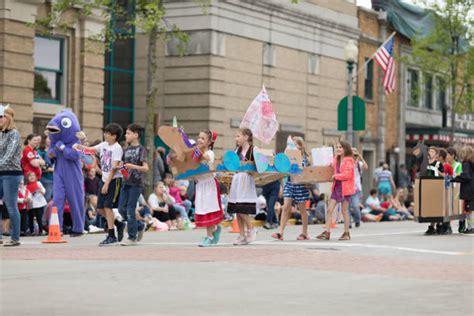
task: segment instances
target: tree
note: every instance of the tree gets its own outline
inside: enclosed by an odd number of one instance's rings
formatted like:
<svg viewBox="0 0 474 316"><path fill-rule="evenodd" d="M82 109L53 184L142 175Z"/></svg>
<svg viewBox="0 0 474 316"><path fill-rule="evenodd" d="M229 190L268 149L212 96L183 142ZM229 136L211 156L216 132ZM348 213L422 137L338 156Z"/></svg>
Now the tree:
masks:
<svg viewBox="0 0 474 316"><path fill-rule="evenodd" d="M67 29L71 23L71 19L66 18L66 12L75 14L76 18L100 15L104 21L104 30L93 39L104 42L106 49L110 49L111 45L116 39L130 37L130 34L119 34L114 31L115 27L111 21L121 19L126 27L137 27L148 36L149 44L148 48L147 61L148 66L147 75L146 109L145 142L148 152L148 160L151 164L153 159L155 115L155 107L157 92L156 82L157 70L157 57L156 44L160 41L168 41L172 39L178 39L177 44L178 51L183 55L188 41L188 35L180 30L178 26L167 22L165 18L166 11L163 4L164 0L135 0L134 14L130 14L115 0L58 0L51 4L49 12L46 17L38 19L32 26L38 29L46 35L51 34L55 28ZM149 172L147 178L148 190L152 190L153 172ZM210 0L193 0L205 9Z"/></svg>
<svg viewBox="0 0 474 316"><path fill-rule="evenodd" d="M474 112L473 96L474 90L470 88L474 81L474 50L473 46L474 34L474 0L444 0L428 1L415 1L424 6L431 12L434 26L430 34L426 36L415 36L412 40L412 54L410 62L419 66L423 72L428 74L439 73L442 79L437 82L438 88L443 89L450 88L451 122L451 139L454 139L455 125L455 113Z"/></svg>
<svg viewBox="0 0 474 316"><path fill-rule="evenodd" d="M119 18L124 21L126 26L139 28L148 36L149 42L147 58L148 69L147 76L146 111L147 115L145 127L145 141L148 152L148 161L153 162L153 156L155 129L155 107L157 92L156 82L157 68L157 57L156 44L160 41L168 41L176 38L178 52L183 56L188 42L188 34L181 31L177 25L168 23L166 19L166 10L164 6L164 0L128 0L135 4L134 14L130 14L123 9L118 0L57 0L51 2L49 12L46 17L38 19L32 26L42 31L45 35L50 34L57 28L67 29L73 21L65 17L65 13L70 12L74 13L77 18L95 15L101 15L104 21L104 30L95 39L105 43L106 49L110 48L112 43L118 38L125 38L132 35L117 34L114 30L113 21ZM204 14L212 0L192 0L202 7ZM148 184L153 184L153 172L149 172L147 178ZM297 4L300 0L290 0L292 4ZM152 189L149 185L148 192Z"/></svg>

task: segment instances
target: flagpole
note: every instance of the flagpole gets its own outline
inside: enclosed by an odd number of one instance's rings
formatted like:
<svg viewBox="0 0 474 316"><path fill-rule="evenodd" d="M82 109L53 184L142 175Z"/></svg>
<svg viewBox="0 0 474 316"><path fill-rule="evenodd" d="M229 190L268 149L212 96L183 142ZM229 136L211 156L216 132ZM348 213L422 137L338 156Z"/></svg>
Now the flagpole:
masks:
<svg viewBox="0 0 474 316"><path fill-rule="evenodd" d="M362 70L364 70L368 63L372 60L379 49L384 46L387 42L391 40L391 38L395 36L397 32L393 32L385 41L386 42L382 43L372 55L363 65L352 78L357 77Z"/></svg>

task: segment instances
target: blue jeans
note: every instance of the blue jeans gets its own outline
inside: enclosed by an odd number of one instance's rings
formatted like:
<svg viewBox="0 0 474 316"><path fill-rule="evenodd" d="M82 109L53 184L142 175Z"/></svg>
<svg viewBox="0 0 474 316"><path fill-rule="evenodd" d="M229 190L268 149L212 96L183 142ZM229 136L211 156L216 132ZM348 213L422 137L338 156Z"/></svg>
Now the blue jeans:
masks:
<svg viewBox="0 0 474 316"><path fill-rule="evenodd" d="M40 181L44 187L46 192L44 196L47 202L48 202L52 199L53 189L53 180L47 179L42 178Z"/></svg>
<svg viewBox="0 0 474 316"><path fill-rule="evenodd" d="M11 227L11 239L16 241L20 241L20 223L21 221L17 203L18 201L18 193L19 185L24 176L21 175L0 175L0 199L2 199L8 211L10 219ZM0 240L3 233L2 230L2 226L0 223Z"/></svg>
<svg viewBox="0 0 474 316"><path fill-rule="evenodd" d="M361 220L361 213L359 205L360 203L360 197L361 193L359 191L355 191L357 192L351 196L349 202L349 208L348 206L349 213L350 225L352 222L352 218L353 216L356 223L357 224L359 224Z"/></svg>
<svg viewBox="0 0 474 316"><path fill-rule="evenodd" d="M186 212L188 215L189 218L190 209L192 208L192 202L188 200L184 200L183 203L186 210Z"/></svg>
<svg viewBox="0 0 474 316"><path fill-rule="evenodd" d="M189 219L187 210L185 206L177 204L173 204L174 209L180 214L181 219L185 220L188 219Z"/></svg>
<svg viewBox="0 0 474 316"><path fill-rule="evenodd" d="M142 206L139 212L140 216L144 218L148 215L152 216L150 209L146 206ZM144 221L139 220L137 221L138 227L138 231L141 231L145 229L145 225Z"/></svg>
<svg viewBox="0 0 474 316"><path fill-rule="evenodd" d="M280 183L279 181L275 181L264 186L263 187L262 193L266 200L267 208L267 217L266 222L270 224L276 224L279 222L278 221L275 214L275 203L277 202L280 189Z"/></svg>
<svg viewBox="0 0 474 316"><path fill-rule="evenodd" d="M123 184L122 187L119 200L119 211L123 218L127 221L128 229L128 239L133 240L137 240L138 225L135 211L139 197L143 189L140 187Z"/></svg>

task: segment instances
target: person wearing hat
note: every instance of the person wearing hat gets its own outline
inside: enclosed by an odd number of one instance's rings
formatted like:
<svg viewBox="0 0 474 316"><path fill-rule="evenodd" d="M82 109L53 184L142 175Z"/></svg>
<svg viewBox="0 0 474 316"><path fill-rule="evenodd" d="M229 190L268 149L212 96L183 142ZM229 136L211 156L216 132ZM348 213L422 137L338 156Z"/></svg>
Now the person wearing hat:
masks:
<svg viewBox="0 0 474 316"><path fill-rule="evenodd" d="M21 144L21 137L19 132L16 128L14 117L14 111L11 107L0 104L0 197L4 202L9 214L11 225L11 240L5 242L1 239L3 234L1 224L0 227L0 244L4 244L5 247L20 246L20 214L18 208L18 189L23 176L20 159L22 151Z"/></svg>

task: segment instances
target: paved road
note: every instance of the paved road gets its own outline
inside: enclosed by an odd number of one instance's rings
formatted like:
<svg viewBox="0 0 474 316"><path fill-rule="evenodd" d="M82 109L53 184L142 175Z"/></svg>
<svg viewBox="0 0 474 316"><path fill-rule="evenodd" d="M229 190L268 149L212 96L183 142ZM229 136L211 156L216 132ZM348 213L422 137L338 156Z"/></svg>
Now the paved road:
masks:
<svg viewBox="0 0 474 316"><path fill-rule="evenodd" d="M345 242L336 241L342 228L333 231L334 240L328 242L315 240L300 242L295 241L301 227L290 226L284 242L270 240L271 231L261 230L258 243L237 248L230 244L237 235L224 232L222 243L217 247L206 249L196 247L197 242L203 234L203 230L182 232L146 233L142 244L137 247L98 248L103 235L90 235L69 240L69 244L51 245L40 244L41 238L24 238L22 247L12 249L0 248L0 315L236 315L439 315L444 314L465 316L474 314L474 240L472 236L459 235L424 237L425 225L411 222L364 224L359 228L352 230L353 240ZM312 225L310 231L314 236L322 230L321 225Z"/></svg>

